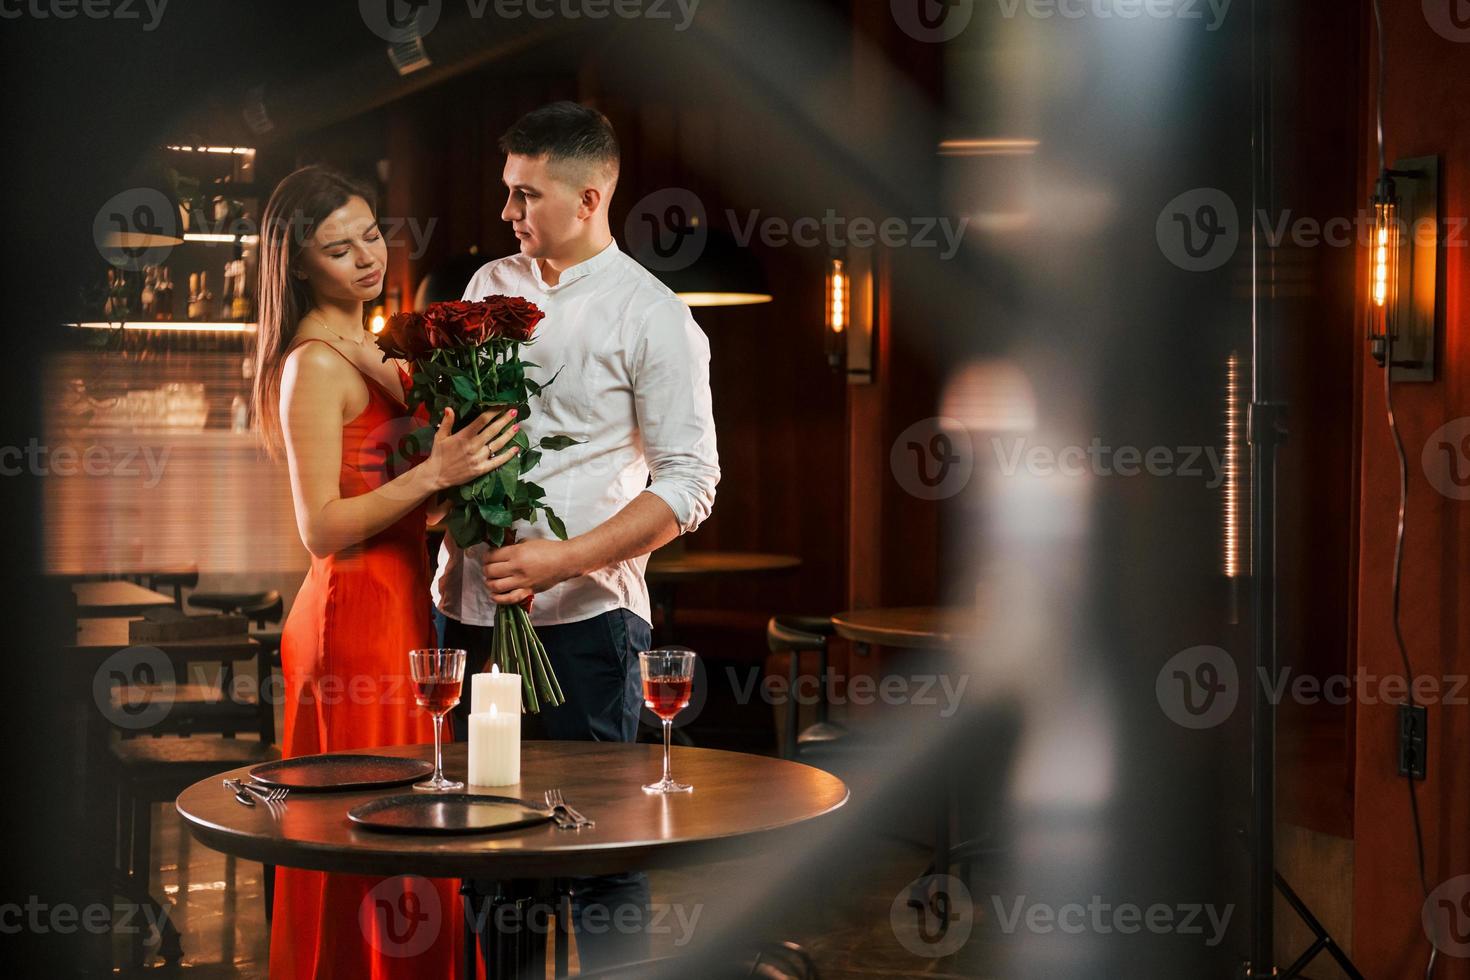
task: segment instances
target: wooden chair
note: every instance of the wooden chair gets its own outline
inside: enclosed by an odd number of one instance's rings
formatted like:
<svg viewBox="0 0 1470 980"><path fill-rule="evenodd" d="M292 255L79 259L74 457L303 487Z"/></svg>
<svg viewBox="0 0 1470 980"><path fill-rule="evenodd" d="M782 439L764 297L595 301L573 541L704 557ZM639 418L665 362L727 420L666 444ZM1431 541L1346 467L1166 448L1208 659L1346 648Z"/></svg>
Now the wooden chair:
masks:
<svg viewBox="0 0 1470 980"><path fill-rule="evenodd" d="M787 655L789 659L787 696L784 715L785 725L780 753L783 758L796 759L804 748L831 747L848 736L845 727L828 721L829 704L827 698L829 662L827 640L836 633L829 617L794 615L779 615L771 618L767 625L767 643L772 653ZM798 733L798 703L795 695L801 672L802 654L815 651L818 658L817 677L819 688L816 722Z"/></svg>
<svg viewBox="0 0 1470 980"><path fill-rule="evenodd" d="M152 805L171 802L185 789L197 781L238 767L266 762L279 757L279 752L270 744L246 739L172 738L115 740L110 750L114 760L119 823L121 827L121 869L127 892L135 901L151 903L163 915L164 907L150 896L149 885L152 868L151 849ZM158 951L171 966L183 956L175 930L163 930ZM273 900L274 866L264 865L263 878L266 920L270 922ZM134 934L131 953L133 967L143 965L145 934L140 930Z"/></svg>

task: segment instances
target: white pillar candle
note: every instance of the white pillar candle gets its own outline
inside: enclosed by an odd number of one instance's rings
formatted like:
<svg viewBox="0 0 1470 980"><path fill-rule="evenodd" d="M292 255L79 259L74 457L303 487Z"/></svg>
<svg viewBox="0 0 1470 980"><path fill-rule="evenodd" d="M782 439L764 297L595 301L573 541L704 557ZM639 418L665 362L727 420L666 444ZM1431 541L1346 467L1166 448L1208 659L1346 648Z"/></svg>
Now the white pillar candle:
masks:
<svg viewBox="0 0 1470 980"><path fill-rule="evenodd" d="M496 663L490 672L474 674L471 680L471 714L487 713L494 704L502 714L513 715L520 714L522 709L521 698L522 681L519 674L501 672Z"/></svg>
<svg viewBox="0 0 1470 980"><path fill-rule="evenodd" d="M488 786L504 786L520 783L520 724L519 709L514 713L502 713L493 702L485 713L472 713L469 718L468 739L468 782L473 785Z"/></svg>

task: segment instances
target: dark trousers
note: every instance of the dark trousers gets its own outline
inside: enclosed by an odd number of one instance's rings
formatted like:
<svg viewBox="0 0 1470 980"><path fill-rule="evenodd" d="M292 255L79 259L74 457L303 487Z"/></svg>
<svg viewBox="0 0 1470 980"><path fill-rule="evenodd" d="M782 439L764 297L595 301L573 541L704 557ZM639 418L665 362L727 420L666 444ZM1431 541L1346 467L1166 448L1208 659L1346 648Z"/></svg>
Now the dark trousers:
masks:
<svg viewBox="0 0 1470 980"><path fill-rule="evenodd" d="M537 628L565 697L563 705L523 716L523 737L534 738L633 742L636 738L642 697L638 653L651 648L651 625L634 613L621 607L578 622ZM650 896L647 876L640 871L572 879L573 911L581 969L586 972L647 958L649 945L646 928ZM469 625L444 617L441 644L467 650L467 675L487 667L493 628ZM456 740L467 738L469 705L466 697L451 715ZM495 883L476 881L480 894L495 894Z"/></svg>

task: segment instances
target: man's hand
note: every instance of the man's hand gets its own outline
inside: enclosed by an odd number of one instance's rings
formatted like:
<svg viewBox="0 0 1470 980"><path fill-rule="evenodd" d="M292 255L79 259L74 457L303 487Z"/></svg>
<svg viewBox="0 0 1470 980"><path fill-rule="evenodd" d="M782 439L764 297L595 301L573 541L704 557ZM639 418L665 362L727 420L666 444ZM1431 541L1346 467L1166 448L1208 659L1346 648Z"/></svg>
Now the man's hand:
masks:
<svg viewBox="0 0 1470 980"><path fill-rule="evenodd" d="M581 573L577 566L575 546L569 541L533 538L490 550L484 560L486 586L492 600L498 604L511 605L520 603L533 594L541 593Z"/></svg>

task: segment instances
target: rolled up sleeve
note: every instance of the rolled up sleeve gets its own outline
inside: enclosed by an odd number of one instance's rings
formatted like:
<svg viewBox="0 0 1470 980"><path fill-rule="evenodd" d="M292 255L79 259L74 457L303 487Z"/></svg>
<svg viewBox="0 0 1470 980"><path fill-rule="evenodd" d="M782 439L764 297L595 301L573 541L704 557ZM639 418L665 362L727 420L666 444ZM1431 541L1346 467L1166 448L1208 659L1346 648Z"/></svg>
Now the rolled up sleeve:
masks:
<svg viewBox="0 0 1470 980"><path fill-rule="evenodd" d="M631 372L637 417L652 482L646 489L665 501L674 512L681 533L693 532L711 514L720 473L709 380L710 350L708 340L683 302L671 299L651 307L635 346Z"/></svg>

